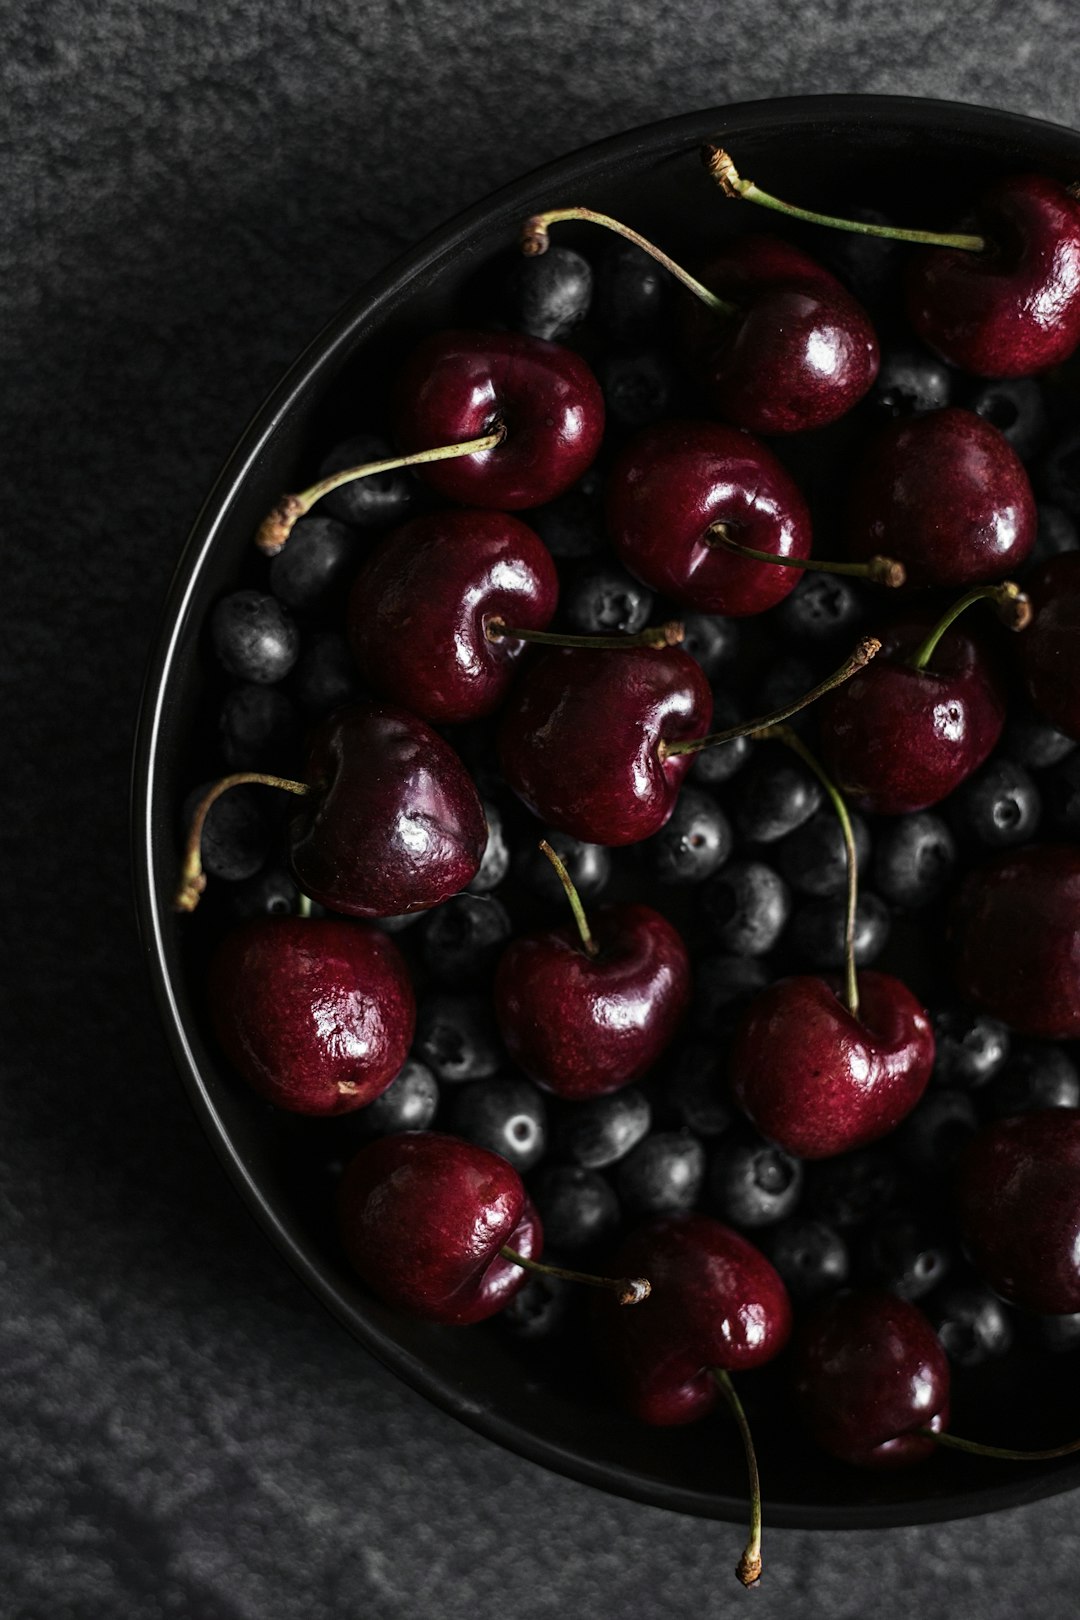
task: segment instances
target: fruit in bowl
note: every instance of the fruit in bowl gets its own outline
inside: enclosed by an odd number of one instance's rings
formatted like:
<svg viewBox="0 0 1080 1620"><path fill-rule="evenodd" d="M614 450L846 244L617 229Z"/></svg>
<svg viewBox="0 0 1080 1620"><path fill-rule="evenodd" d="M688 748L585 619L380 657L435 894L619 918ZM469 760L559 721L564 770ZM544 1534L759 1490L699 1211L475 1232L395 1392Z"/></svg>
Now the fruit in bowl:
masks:
<svg viewBox="0 0 1080 1620"><path fill-rule="evenodd" d="M1025 885L1003 875L1076 837L1067 569L1039 549L1077 547L1056 445L1077 394L1070 367L994 388L914 346L904 305L876 273L908 250L779 221L767 249L750 211L718 194L696 151L720 135L743 170L836 215L856 199L904 219L979 193L1010 141L1028 173L1067 179L1080 140L1024 121L926 104L807 104L697 116L527 181L411 258L342 317L267 406L204 515L183 566L150 679L139 752L140 902L167 1018L193 1097L241 1188L293 1263L361 1340L433 1397L498 1439L579 1477L668 1506L732 1518L746 1511L743 1463L715 1424L644 1427L608 1388L639 1352L674 1369L717 1308L701 1276L755 1277L771 1303L761 1357L725 1362L711 1337L700 1365L738 1385L780 1523L873 1524L977 1510L1072 1481L1068 1462L1004 1465L950 1454L921 1430L946 1412L947 1382L933 1411L868 1420L864 1449L923 1455L920 1466L861 1475L809 1436L833 1431L806 1313L846 1297L871 1303L825 1317L828 1336L892 1319L874 1300L899 1300L916 1361L929 1334L952 1360L953 1406L979 1441L1052 1450L1075 1412L1042 1316L969 1267L952 1198L962 1145L1003 1118L1078 1103L1069 1025L1043 1012L1075 975L1071 891L1054 882L1054 931L1008 925ZM418 1257L364 1259L383 1181L345 1168L434 1136L498 1158L506 1216L468 1278L442 1271L437 1321L413 1289ZM210 958L241 928L260 935L278 912L297 958L323 933L347 942L348 983L279 1014L294 1076L341 1075L321 1119L296 1111L313 1088L249 1091L242 1058L213 1031L238 1020L237 973L205 1004ZM531 1272L542 1229L555 1266L620 1282L618 1253L654 1255L659 1282L649 1299L596 1306L614 1325L598 1334L564 1278ZM515 257L525 222L578 195L663 242L709 298L583 218L548 221L548 253ZM925 507L949 494L948 568L930 572ZM872 499L884 456L914 467L897 513ZM439 1210L407 1214L436 1246L468 1178L460 1171ZM777 361L777 309L803 313L798 365ZM182 891L194 914L170 913L195 788L198 826ZM596 952L566 921L567 897L539 842L557 853ZM806 367L831 344L837 385L810 387ZM692 1297L671 1306L671 1341L652 1325L681 1275ZM979 606L946 625L966 596L990 591L1011 625ZM895 153L923 152L918 198ZM457 1329L485 1294L506 1308ZM1002 985L996 937L1023 966ZM393 1029L371 1026L395 983ZM974 443L986 475L963 483ZM665 457L681 470L665 501Z"/></svg>

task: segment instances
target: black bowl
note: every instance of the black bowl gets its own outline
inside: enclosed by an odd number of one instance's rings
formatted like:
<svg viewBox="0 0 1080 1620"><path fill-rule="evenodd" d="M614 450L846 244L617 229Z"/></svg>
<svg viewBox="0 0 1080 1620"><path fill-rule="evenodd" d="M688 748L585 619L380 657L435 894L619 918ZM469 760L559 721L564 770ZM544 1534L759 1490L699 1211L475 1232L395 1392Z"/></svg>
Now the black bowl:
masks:
<svg viewBox="0 0 1080 1620"><path fill-rule="evenodd" d="M614 1409L596 1376L524 1353L492 1327L452 1331L409 1320L366 1296L340 1261L321 1201L294 1174L294 1146L310 1123L279 1115L236 1083L206 1033L199 988L207 934L195 918L176 918L169 907L178 867L178 808L189 786L218 772L192 721L214 676L203 629L219 594L256 575L251 543L256 524L280 492L308 478L323 451L353 425L377 423L389 369L412 337L445 324L484 261L513 245L520 220L543 207L582 203L626 219L690 258L718 233L775 228L775 219L721 199L696 158L699 143L713 137L730 146L743 172L784 196L837 212L876 199L911 224L949 220L995 174L1033 169L1070 181L1080 175L1080 136L1068 130L992 110L910 99L822 96L709 109L608 139L505 188L440 230L369 284L310 346L258 412L202 508L180 562L147 676L134 766L133 815L137 903L146 954L170 1042L191 1100L227 1171L258 1221L300 1276L360 1342L421 1393L487 1436L561 1473L658 1506L725 1520L745 1516L745 1482L740 1450L717 1417L707 1425L663 1432L639 1426ZM826 1528L863 1527L935 1521L983 1512L1064 1491L1080 1481L1080 1460L1033 1465L1001 1464L943 1452L921 1467L890 1474L862 1473L831 1462L794 1434L768 1373L747 1380L771 1523ZM1045 1446L1077 1430L1080 1413L1069 1357L1027 1362L1023 1352L963 1380L954 1426L973 1437Z"/></svg>

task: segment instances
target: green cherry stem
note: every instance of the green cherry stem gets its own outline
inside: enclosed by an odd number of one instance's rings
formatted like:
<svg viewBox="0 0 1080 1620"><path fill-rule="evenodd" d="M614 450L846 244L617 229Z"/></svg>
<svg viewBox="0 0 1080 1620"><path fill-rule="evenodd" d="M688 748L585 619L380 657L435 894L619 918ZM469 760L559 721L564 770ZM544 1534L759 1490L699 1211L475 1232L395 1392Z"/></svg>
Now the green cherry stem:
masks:
<svg viewBox="0 0 1080 1620"><path fill-rule="evenodd" d="M470 440L347 468L326 477L299 493L283 495L257 529L255 544L268 556L276 555L286 543L296 522L326 495L345 485L363 478L397 470L490 451L502 444L506 436L506 428L500 422L492 431Z"/></svg>
<svg viewBox="0 0 1080 1620"><path fill-rule="evenodd" d="M793 729L783 724L764 728L750 735L756 740L774 740L782 743L794 752L818 779L833 805L840 823L846 851L847 885L844 946L845 954L845 1004L854 1019L859 1016L859 996L854 951L858 882L857 852L848 806L839 790L807 746Z"/></svg>
<svg viewBox="0 0 1080 1620"><path fill-rule="evenodd" d="M680 755L694 754L706 748L733 740L742 736L750 736L770 727L779 725L849 679L867 665L880 650L881 642L874 637L863 638L843 665L812 690L782 708L771 713L699 738L670 742L662 738L657 748L661 761Z"/></svg>
<svg viewBox="0 0 1080 1620"><path fill-rule="evenodd" d="M755 561L804 570L859 577L888 588L900 588L906 583L906 571L903 564L894 559L882 556L874 556L863 562L849 562L837 563L810 558L786 557L748 547L736 541L731 534L728 524L721 522L710 526L707 536L707 543L712 546L720 546L739 556Z"/></svg>
<svg viewBox="0 0 1080 1620"><path fill-rule="evenodd" d="M751 201L790 217L810 223L857 234L930 246L936 246L978 253L986 251L988 244L984 237L972 234L931 232L890 226L875 225L860 221L845 219L805 209L785 202L768 193L754 183L741 177L728 153L716 145L708 144L702 148L702 158L709 173L727 197Z"/></svg>
<svg viewBox="0 0 1080 1620"><path fill-rule="evenodd" d="M1013 631L1023 630L1031 622L1032 614L1030 599L1015 582L1007 581L1000 584L974 588L950 607L910 659L910 666L917 671L925 670L941 638L956 619L974 603L984 600L993 603L1002 622Z"/></svg>
<svg viewBox="0 0 1080 1620"><path fill-rule="evenodd" d="M614 1292L619 1296L619 1303L625 1305L637 1305L647 1299L651 1292L651 1284L647 1278L613 1278L569 1269L534 1260L519 1253L507 1245L503 1245L498 1252L502 1257L529 1271L595 1287Z"/></svg>
<svg viewBox="0 0 1080 1620"><path fill-rule="evenodd" d="M580 897L566 867L556 852L547 840L541 840L539 846L552 865L567 895L585 952L591 958L596 958L600 952L591 931Z"/></svg>
<svg viewBox="0 0 1080 1620"><path fill-rule="evenodd" d="M754 1444L744 1409L728 1373L723 1369L712 1367L709 1371L728 1406L739 1430L746 1458L750 1497L750 1523L748 1539L735 1572L741 1583L746 1587L756 1584L762 1574L761 1540L762 1534L762 1507L760 1481Z"/></svg>
<svg viewBox="0 0 1080 1620"><path fill-rule="evenodd" d="M1040 1461L1051 1460L1080 1452L1080 1439L1057 1447L1039 1450L1022 1450L988 1445L972 1441L947 1433L939 1433L927 1428L919 1431L944 1447L975 1455L1010 1461Z"/></svg>
<svg viewBox="0 0 1080 1620"><path fill-rule="evenodd" d="M223 793L236 786L248 784L263 785L303 796L314 791L309 785L269 774L245 772L232 774L216 782L200 800L193 814L183 860L180 879L173 900L173 909L180 912L194 912L207 884L201 861L201 841L206 818L213 805Z"/></svg>
<svg viewBox="0 0 1080 1620"><path fill-rule="evenodd" d="M622 650L638 647L664 648L678 645L684 638L684 626L679 622L672 620L632 635L612 636L577 635L509 627L499 618L490 618L485 625L485 633L488 640L510 639L550 646L604 650Z"/></svg>
<svg viewBox="0 0 1080 1620"><path fill-rule="evenodd" d="M537 214L527 219L522 227L520 242L522 252L528 256L537 256L547 251L549 244L549 226L564 221L583 221L603 227L635 244L660 264L709 309L719 316L728 317L738 314L738 306L719 298L663 251L639 233L611 217L583 207L571 207Z"/></svg>

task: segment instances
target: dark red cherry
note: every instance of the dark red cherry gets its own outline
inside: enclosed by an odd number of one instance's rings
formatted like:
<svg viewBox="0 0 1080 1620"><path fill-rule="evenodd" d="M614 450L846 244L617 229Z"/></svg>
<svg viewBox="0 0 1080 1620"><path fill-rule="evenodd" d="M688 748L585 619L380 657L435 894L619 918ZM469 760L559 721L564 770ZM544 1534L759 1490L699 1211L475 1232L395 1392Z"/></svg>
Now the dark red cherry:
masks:
<svg viewBox="0 0 1080 1620"><path fill-rule="evenodd" d="M705 735L712 712L712 690L698 663L678 648L613 651L562 649L547 653L523 673L505 708L498 744L503 773L509 785L544 823L590 844L628 845L651 836L668 820L693 755L662 756L661 744Z"/></svg>
<svg viewBox="0 0 1080 1620"><path fill-rule="evenodd" d="M980 254L939 246L913 252L907 274L907 307L910 320L922 339L946 360L968 372L991 377L1028 376L1066 359L1080 342L1080 205L1061 184L1045 176L1026 174L1000 179L978 202L973 225L989 244Z"/></svg>
<svg viewBox="0 0 1080 1620"><path fill-rule="evenodd" d="M447 510L417 518L387 536L368 557L353 586L348 607L349 639L361 674L372 689L435 723L460 722L490 714L501 701L527 643L491 631L495 624L543 631L556 611L559 581L551 554L531 529L511 515L483 510Z"/></svg>
<svg viewBox="0 0 1080 1620"><path fill-rule="evenodd" d="M216 1033L228 1060L258 1093L279 1107L308 1115L342 1114L370 1103L390 1085L407 1059L415 1024L415 997L401 953L387 935L366 925L332 918L261 917L226 934L210 963L208 997Z"/></svg>
<svg viewBox="0 0 1080 1620"><path fill-rule="evenodd" d="M1080 1313L1080 1109L1049 1108L994 1122L978 1133L964 1149L957 1171L957 1205L964 1238L975 1263L991 1286L1011 1303L1044 1315Z"/></svg>
<svg viewBox="0 0 1080 1620"><path fill-rule="evenodd" d="M876 813L897 814L921 810L940 802L987 758L999 739L1005 719L1005 698L986 658L970 635L954 626L941 635L926 669L915 669L910 662L929 634L929 626L906 622L883 633L883 650L872 662L822 703L821 750L832 776L857 808Z"/></svg>
<svg viewBox="0 0 1080 1620"><path fill-rule="evenodd" d="M968 875L954 903L950 925L950 941L956 985L965 999L1023 1034L1051 1039L1080 1039L1080 849L1066 845L1039 845L1008 852Z"/></svg>
<svg viewBox="0 0 1080 1620"><path fill-rule="evenodd" d="M494 449L424 466L418 474L443 497L470 506L514 510L543 505L569 489L588 470L600 447L605 422L602 390L585 361L572 351L554 343L517 333L444 331L425 339L407 360L398 380L395 413L396 438L408 452L466 441L503 426L505 440Z"/></svg>
<svg viewBox="0 0 1080 1620"><path fill-rule="evenodd" d="M785 1286L770 1262L747 1240L725 1225L703 1215L684 1215L653 1220L630 1235L619 1251L615 1266L631 1265L650 1279L651 1297L633 1311L620 1310L613 1302L599 1301L594 1319L599 1355L624 1405L641 1421L661 1426L691 1423L713 1409L720 1396L711 1368L736 1373L766 1364L784 1348L791 1329L791 1306Z"/></svg>
<svg viewBox="0 0 1080 1620"><path fill-rule="evenodd" d="M1000 430L973 411L952 407L892 422L873 440L857 472L851 490L848 526L849 550L855 559L885 554L902 562L911 585L964 586L1002 579L1019 569L1033 547L1037 525L1034 496L1024 467Z"/></svg>
<svg viewBox="0 0 1080 1620"><path fill-rule="evenodd" d="M613 468L606 493L609 535L624 564L643 582L678 603L708 613L741 616L765 611L786 597L799 580L799 571L738 557L719 543L711 528L721 522L733 541L781 557L811 555L811 524L806 505L796 485L772 453L746 434L711 422L666 422L647 428L628 445Z"/></svg>
<svg viewBox="0 0 1080 1620"><path fill-rule="evenodd" d="M884 1468L900 1466L926 1459L937 1449L935 1440L920 1431L942 1432L948 1424L950 1380L947 1356L928 1319L913 1305L881 1291L842 1293L816 1308L796 1333L792 1355L792 1384L796 1407L816 1443L836 1458L858 1466Z"/></svg>
<svg viewBox="0 0 1080 1620"><path fill-rule="evenodd" d="M455 751L421 719L401 708L361 701L331 714L317 729L310 742L305 776L311 790L290 829L290 857L295 877L304 893L332 910L359 917L391 916L430 908L466 887L478 870L487 840L486 820L476 788Z"/></svg>
<svg viewBox="0 0 1080 1620"><path fill-rule="evenodd" d="M1033 607L1033 621L1017 644L1020 667L1032 703L1054 726L1080 740L1080 552L1059 554L1040 568L1024 583Z"/></svg>
<svg viewBox="0 0 1080 1620"><path fill-rule="evenodd" d="M362 1148L345 1168L338 1199L339 1230L345 1254L360 1277L384 1302L433 1321L458 1325L481 1321L503 1308L527 1280L527 1271L500 1253L504 1245L527 1258L538 1258L542 1245L542 1227L517 1172L500 1155L439 1132L393 1134Z"/></svg>
<svg viewBox="0 0 1080 1620"><path fill-rule="evenodd" d="M691 981L688 952L673 924L648 906L627 904L599 907L589 917L595 954L590 956L574 923L512 940L499 962L494 985L495 1010L506 1047L514 1061L533 1079L561 1097L579 1100L612 1092L649 1070L673 1038L689 1002Z"/></svg>
<svg viewBox="0 0 1080 1620"><path fill-rule="evenodd" d="M712 406L725 421L759 434L787 434L825 426L847 413L868 392L877 374L880 353L873 327L864 309L825 268L786 241L770 236L746 236L731 242L706 265L699 278L707 289L735 307L732 315L717 314L698 302L688 309L685 341L695 370L701 375Z"/></svg>
<svg viewBox="0 0 1080 1620"><path fill-rule="evenodd" d="M729 1062L729 1083L738 1102L763 1135L799 1158L818 1159L860 1148L887 1134L915 1107L927 1085L934 1062L934 1039L929 1017L912 992L894 976L869 971L858 974L859 1010L855 1018L840 997L839 984L811 975L782 979L755 995L741 1019Z"/></svg>

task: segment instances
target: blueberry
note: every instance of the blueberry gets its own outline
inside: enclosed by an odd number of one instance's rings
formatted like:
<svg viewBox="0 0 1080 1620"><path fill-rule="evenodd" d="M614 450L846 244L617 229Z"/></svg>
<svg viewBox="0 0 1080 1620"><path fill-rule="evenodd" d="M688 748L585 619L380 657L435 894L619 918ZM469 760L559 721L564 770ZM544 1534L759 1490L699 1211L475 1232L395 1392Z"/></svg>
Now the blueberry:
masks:
<svg viewBox="0 0 1080 1620"><path fill-rule="evenodd" d="M869 308L881 305L895 306L899 295L903 255L896 240L822 228L815 233L816 254L851 291L858 300ZM867 224L888 225L896 223L876 207L859 206L848 210L848 216Z"/></svg>
<svg viewBox="0 0 1080 1620"><path fill-rule="evenodd" d="M501 902L489 895L458 894L429 913L423 936L422 952L424 963L435 980L448 989L467 989L480 986L492 975L499 956L511 933L510 919Z"/></svg>
<svg viewBox="0 0 1080 1620"><path fill-rule="evenodd" d="M329 516L315 513L301 519L295 524L287 542L270 563L270 584L274 595L290 609L303 610L320 604L358 568L361 550L355 530Z"/></svg>
<svg viewBox="0 0 1080 1620"><path fill-rule="evenodd" d="M653 593L613 560L586 563L564 590L562 604L568 623L575 632L588 635L613 634L635 634L647 626L653 605Z"/></svg>
<svg viewBox="0 0 1080 1620"><path fill-rule="evenodd" d="M418 1012L415 1043L417 1053L443 1083L456 1083L489 1078L498 1071L503 1061L503 1053L491 1008L487 1000L479 996L436 992L422 1001Z"/></svg>
<svg viewBox="0 0 1080 1620"><path fill-rule="evenodd" d="M235 883L253 877L266 863L273 841L272 829L266 810L267 789L251 786L237 786L225 792L213 802L203 824L201 840L201 862L206 875ZM183 836L186 841L196 808L214 784L207 782L192 790L184 801L181 817Z"/></svg>
<svg viewBox="0 0 1080 1620"><path fill-rule="evenodd" d="M664 1057L650 1087L654 1112L666 1124L687 1128L700 1136L708 1137L722 1134L732 1122L732 1109L727 1097L723 1066L714 1044L700 1041L683 1042Z"/></svg>
<svg viewBox="0 0 1080 1620"><path fill-rule="evenodd" d="M453 1134L502 1156L521 1174L530 1169L543 1157L547 1142L546 1108L539 1090L522 1076L500 1075L478 1080L456 1089L448 1105L448 1128Z"/></svg>
<svg viewBox="0 0 1080 1620"><path fill-rule="evenodd" d="M1038 825L1041 813L1041 799L1036 785L1024 767L1006 758L998 757L988 762L957 790L953 802L958 825L986 848L1004 848L1030 841Z"/></svg>
<svg viewBox="0 0 1080 1620"><path fill-rule="evenodd" d="M411 515L421 496L421 486L409 469L398 469L357 480L341 486L323 497L319 504L320 513L345 523L369 529L385 527L402 523ZM378 435L363 433L337 444L319 467L319 479L350 468L393 458L397 453L394 446Z"/></svg>
<svg viewBox="0 0 1080 1620"><path fill-rule="evenodd" d="M917 910L939 897L951 878L957 859L956 842L950 828L942 818L927 810L885 820L879 831L873 867L874 886L888 903L902 910Z"/></svg>
<svg viewBox="0 0 1080 1620"><path fill-rule="evenodd" d="M533 1273L497 1316L501 1327L517 1340L527 1342L548 1337L561 1326L570 1308L573 1284L561 1278Z"/></svg>
<svg viewBox="0 0 1080 1620"><path fill-rule="evenodd" d="M543 836L562 861L582 901L595 899L604 889L611 875L611 854L605 846L588 844L549 828ZM522 884L539 897L566 908L566 894L550 860L537 845L524 845L515 861L515 872Z"/></svg>
<svg viewBox="0 0 1080 1620"><path fill-rule="evenodd" d="M593 274L590 264L581 254L567 247L552 245L542 254L535 256L520 255L513 265L504 287L503 312L512 329L549 341L563 341L588 315L593 293Z"/></svg>
<svg viewBox="0 0 1080 1620"><path fill-rule="evenodd" d="M639 1218L688 1212L698 1203L705 1175L705 1151L700 1141L689 1130L654 1133L646 1137L620 1162L616 1176L616 1186L621 1203L629 1216Z"/></svg>
<svg viewBox="0 0 1080 1620"><path fill-rule="evenodd" d="M298 743L300 728L296 706L288 695L275 686L244 684L231 689L224 698L219 717L219 739L221 756L231 771L278 770L290 758Z"/></svg>
<svg viewBox="0 0 1080 1620"><path fill-rule="evenodd" d="M386 1090L356 1115L367 1135L382 1136L404 1132L427 1130L434 1122L439 1102L439 1088L435 1076L427 1066L415 1058L410 1057Z"/></svg>
<svg viewBox="0 0 1080 1620"><path fill-rule="evenodd" d="M804 902L792 915L788 935L789 944L807 963L818 969L838 969L845 963L846 895L829 898ZM857 967L873 964L887 944L891 930L891 915L885 903L875 894L864 891L857 896L854 941L854 956Z"/></svg>
<svg viewBox="0 0 1080 1620"><path fill-rule="evenodd" d="M1039 501L1037 505L1037 525L1035 543L1024 565L1024 573L1057 556L1080 548L1080 528L1077 521L1080 516L1080 503L1070 513L1053 503Z"/></svg>
<svg viewBox="0 0 1080 1620"><path fill-rule="evenodd" d="M1066 759L1076 748L1076 742L1029 707L1020 708L1014 703L1006 720L1000 747L1004 755L1030 771L1048 769ZM1048 807L1052 796L1048 794Z"/></svg>
<svg viewBox="0 0 1080 1620"><path fill-rule="evenodd" d="M360 679L345 635L335 630L326 629L313 632L308 636L293 673L292 690L303 709L313 718L319 718L356 699L360 693Z"/></svg>
<svg viewBox="0 0 1080 1620"><path fill-rule="evenodd" d="M887 1211L896 1199L900 1184L897 1170L891 1159L879 1148L865 1148L810 1165L806 1202L808 1210L820 1219L842 1231L848 1231Z"/></svg>
<svg viewBox="0 0 1080 1620"><path fill-rule="evenodd" d="M881 419L906 418L944 408L949 404L953 386L953 375L946 364L925 350L912 347L894 349L883 354L876 381L869 395L869 404Z"/></svg>
<svg viewBox="0 0 1080 1620"><path fill-rule="evenodd" d="M696 613L684 613L681 617L684 633L681 646L699 665L710 681L733 663L738 649L739 633L737 620L716 615Z"/></svg>
<svg viewBox="0 0 1080 1620"><path fill-rule="evenodd" d="M274 596L253 590L241 590L222 598L213 609L210 620L211 639L216 657L226 672L240 680L268 685L283 679L294 665L300 650L299 630L288 612Z"/></svg>
<svg viewBox="0 0 1080 1620"><path fill-rule="evenodd" d="M530 1185L530 1192L542 1221L546 1243L556 1250L571 1253L605 1242L617 1229L621 1218L618 1198L607 1179L596 1170L579 1165L548 1164L539 1170Z"/></svg>
<svg viewBox="0 0 1080 1620"><path fill-rule="evenodd" d="M698 785L714 787L726 782L742 769L749 759L754 747L749 737L741 736L724 743L711 746L694 757L691 772L693 779ZM744 716L727 694L719 693L714 689L714 702L710 731L719 732L739 723Z"/></svg>
<svg viewBox="0 0 1080 1620"><path fill-rule="evenodd" d="M730 862L706 882L701 891L700 904L702 919L711 939L727 953L754 956L764 955L773 948L787 924L791 907L790 894L785 883L773 868L760 861Z"/></svg>
<svg viewBox="0 0 1080 1620"><path fill-rule="evenodd" d="M597 365L596 373L604 395L607 421L628 430L636 430L657 422L671 413L671 404L677 382L676 373L669 358L664 353L651 349L616 351L604 357Z"/></svg>
<svg viewBox="0 0 1080 1620"><path fill-rule="evenodd" d="M483 804L488 830L487 840L479 869L467 888L471 893L486 894L500 884L506 876L510 866L510 855L504 833L502 816L497 806L487 799Z"/></svg>
<svg viewBox="0 0 1080 1620"><path fill-rule="evenodd" d="M553 1133L555 1151L562 1157L577 1165L598 1171L618 1162L646 1136L651 1126L651 1109L645 1094L633 1085L612 1094L565 1106L555 1119Z"/></svg>
<svg viewBox="0 0 1080 1620"><path fill-rule="evenodd" d="M828 644L842 637L853 639L864 615L863 601L855 584L843 576L812 571L806 573L794 590L775 610L775 621L784 634L803 641Z"/></svg>
<svg viewBox="0 0 1080 1620"><path fill-rule="evenodd" d="M623 240L609 244L597 264L595 306L595 315L609 337L628 342L649 335L657 325L670 299L671 292L668 275L652 257L632 243Z"/></svg>
<svg viewBox="0 0 1080 1620"><path fill-rule="evenodd" d="M777 842L801 827L822 806L823 792L820 782L804 764L787 750L775 749L756 756L741 777L738 792L734 798L734 817L737 830L747 841L765 844Z"/></svg>
<svg viewBox="0 0 1080 1620"><path fill-rule="evenodd" d="M1072 1352L1080 1348L1080 1312L1058 1315L1039 1315L1032 1313L1025 1313L1018 1319L1025 1339L1039 1348L1057 1354Z"/></svg>
<svg viewBox="0 0 1080 1620"><path fill-rule="evenodd" d="M779 710L807 693L818 684L819 676L813 664L801 654L788 654L776 659L766 673L756 693L755 708L763 715ZM800 713L794 716L790 723L795 726L802 724L805 717Z"/></svg>
<svg viewBox="0 0 1080 1620"><path fill-rule="evenodd" d="M933 1078L935 1083L947 1087L973 1088L985 1084L1001 1069L1009 1053L1010 1039L1006 1027L991 1017L960 1007L948 1007L935 1012L932 1019L935 1034L936 1052Z"/></svg>
<svg viewBox="0 0 1080 1620"><path fill-rule="evenodd" d="M843 1286L848 1280L850 1261L847 1244L838 1231L824 1222L807 1216L794 1216L782 1222L769 1232L766 1246L769 1257L796 1303L807 1303Z"/></svg>
<svg viewBox="0 0 1080 1620"><path fill-rule="evenodd" d="M729 1032L753 995L770 983L774 977L769 964L757 956L718 954L699 956L694 969L694 983L691 1012L695 1026L704 1035L714 1037Z"/></svg>
<svg viewBox="0 0 1080 1620"><path fill-rule="evenodd" d="M866 1286L884 1289L909 1302L919 1299L936 1287L949 1272L953 1258L952 1248L942 1236L921 1218L898 1213L879 1218L862 1230L856 1248L856 1266L860 1281Z"/></svg>
<svg viewBox="0 0 1080 1620"><path fill-rule="evenodd" d="M923 1306L951 1362L960 1367L973 1367L1006 1353L1013 1343L1013 1331L1009 1313L1001 1300L986 1286L974 1281L947 1281Z"/></svg>
<svg viewBox="0 0 1080 1620"><path fill-rule="evenodd" d="M792 1213L800 1198L803 1182L802 1162L750 1130L738 1130L722 1138L713 1156L709 1179L711 1196L723 1219L738 1227L755 1228L776 1224Z"/></svg>
<svg viewBox="0 0 1080 1620"><path fill-rule="evenodd" d="M371 925L379 930L392 935L400 933L414 926L422 919L425 914L420 912L412 912L403 914L372 918Z"/></svg>
<svg viewBox="0 0 1080 1620"><path fill-rule="evenodd" d="M1047 431L1047 414L1041 383L1032 377L990 379L979 383L972 389L966 402L969 408L997 428L1019 457L1027 462L1041 447Z"/></svg>
<svg viewBox="0 0 1080 1620"><path fill-rule="evenodd" d="M1043 1109L1059 1107L1074 1108L1080 1106L1080 1074L1074 1061L1062 1047L1049 1042L1026 1040L1015 1041L1007 1059L980 1095L980 1100L991 1118L1006 1117Z"/></svg>
<svg viewBox="0 0 1080 1620"><path fill-rule="evenodd" d="M791 887L801 894L819 899L847 893L847 850L839 820L831 806L824 806L785 839L777 852L778 868ZM870 855L870 837L866 823L858 814L850 813L858 869L863 870Z"/></svg>
<svg viewBox="0 0 1080 1620"><path fill-rule="evenodd" d="M1057 832L1071 839L1080 838L1080 752L1071 752L1065 759L1049 770L1043 778L1043 788L1048 816L1050 821Z"/></svg>
<svg viewBox="0 0 1080 1620"><path fill-rule="evenodd" d="M644 844L644 852L657 879L666 884L693 884L704 880L720 867L732 852L733 836L727 818L711 795L693 786L685 786L681 792L672 815L664 827Z"/></svg>
<svg viewBox="0 0 1080 1620"><path fill-rule="evenodd" d="M602 479L597 469L593 468L569 491L543 507L534 509L527 514L528 521L555 558L572 559L588 557L601 550L606 542L602 495Z"/></svg>
<svg viewBox="0 0 1080 1620"><path fill-rule="evenodd" d="M269 916L291 916L297 914L300 898L299 887L288 870L271 866L236 884L229 893L229 913L238 920L247 920Z"/></svg>
<svg viewBox="0 0 1080 1620"><path fill-rule="evenodd" d="M936 1088L924 1096L900 1126L894 1139L897 1152L913 1172L924 1177L939 1178L951 1173L959 1153L977 1130L976 1112L969 1092L956 1089Z"/></svg>

